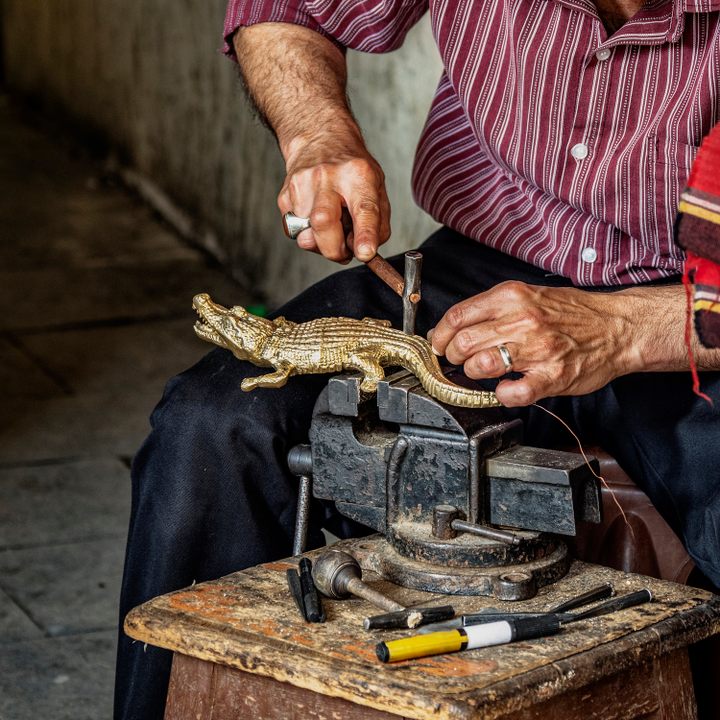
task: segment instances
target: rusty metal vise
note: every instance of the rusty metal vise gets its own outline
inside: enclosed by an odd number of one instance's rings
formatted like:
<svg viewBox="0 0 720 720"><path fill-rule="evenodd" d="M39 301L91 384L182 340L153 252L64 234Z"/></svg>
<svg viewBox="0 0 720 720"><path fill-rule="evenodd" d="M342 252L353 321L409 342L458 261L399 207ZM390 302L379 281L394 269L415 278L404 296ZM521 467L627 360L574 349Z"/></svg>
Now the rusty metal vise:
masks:
<svg viewBox="0 0 720 720"><path fill-rule="evenodd" d="M369 543L366 556L358 558L363 566L400 585L436 592L471 595L489 595L515 601L532 597L539 587L556 581L566 573L571 560L563 536L574 536L578 520L600 522L601 503L597 479L580 454L522 446L522 421L505 419L501 409L471 410L445 405L426 394L413 375L403 370L381 381L375 396L367 398L360 393L360 378L349 374L333 377L318 398L313 412L308 445L295 446L288 455L289 469L301 478L294 550L299 555L305 544L310 496L334 502L340 512L385 536L382 543ZM590 459L596 473L598 461Z"/></svg>

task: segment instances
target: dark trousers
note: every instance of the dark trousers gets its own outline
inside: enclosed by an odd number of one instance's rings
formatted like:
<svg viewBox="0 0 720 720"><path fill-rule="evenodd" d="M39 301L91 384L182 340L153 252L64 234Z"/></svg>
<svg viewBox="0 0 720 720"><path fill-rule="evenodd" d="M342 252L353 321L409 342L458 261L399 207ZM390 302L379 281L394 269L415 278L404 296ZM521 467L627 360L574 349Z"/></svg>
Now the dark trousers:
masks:
<svg viewBox="0 0 720 720"><path fill-rule="evenodd" d="M239 390L242 377L269 372L235 359L228 351L215 349L191 369L170 381L151 419L152 432L134 460L132 475L133 500L121 601L121 619L132 607L161 594L291 554L298 480L286 470L286 452L297 443L306 441L314 401L327 380L326 376L292 377L283 389ZM656 373L622 377L595 393L581 397L546 400L542 402L571 424L581 439L602 445L643 489L684 542L700 569L720 586L720 414L692 393L689 373ZM538 285L567 286L569 282L480 245L444 228L424 243L423 298L416 332L424 335L451 305L511 278ZM400 328L401 301L364 266L334 274L308 289L280 311L292 321L305 321L318 316L387 317ZM130 641L121 631L118 655L115 718L155 720L162 718L170 666L170 653ZM556 421L535 408L506 411L525 422L525 443L536 446L567 446L573 440ZM321 526L342 537L364 531L338 514L330 504L315 502L307 545L322 545ZM702 375L702 388L720 407L720 372ZM215 298L230 305L234 298ZM392 261L401 270L402 257Z"/></svg>

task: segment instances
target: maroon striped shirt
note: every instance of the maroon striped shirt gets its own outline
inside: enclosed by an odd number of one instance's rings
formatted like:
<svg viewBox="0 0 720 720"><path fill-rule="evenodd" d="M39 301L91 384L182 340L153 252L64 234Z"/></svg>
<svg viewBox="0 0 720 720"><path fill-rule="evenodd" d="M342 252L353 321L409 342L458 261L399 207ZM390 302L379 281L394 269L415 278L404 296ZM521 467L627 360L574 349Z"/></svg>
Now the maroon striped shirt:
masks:
<svg viewBox="0 0 720 720"><path fill-rule="evenodd" d="M684 255L672 238L679 197L701 140L720 119L720 0L653 0L609 38L592 0L432 0L428 2L403 0L230 0L225 25L226 42L239 26L265 21L291 22L317 30L344 47L367 52L386 52L398 47L411 27L428 8L444 68L417 150L412 185L417 202L438 221L470 237L582 285L633 284L681 273Z"/></svg>

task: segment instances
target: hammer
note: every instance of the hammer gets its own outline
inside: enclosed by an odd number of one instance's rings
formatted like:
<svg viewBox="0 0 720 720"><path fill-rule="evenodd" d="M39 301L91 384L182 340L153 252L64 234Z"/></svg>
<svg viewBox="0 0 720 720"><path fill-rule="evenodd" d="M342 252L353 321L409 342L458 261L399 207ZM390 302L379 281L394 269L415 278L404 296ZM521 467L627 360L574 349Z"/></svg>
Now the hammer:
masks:
<svg viewBox="0 0 720 720"><path fill-rule="evenodd" d="M438 618L451 619L455 613L453 606L445 606L421 608L406 608L370 587L362 581L362 570L357 560L349 553L336 549L330 549L317 558L312 568L312 575L315 585L324 595L336 599L341 599L353 595L364 599L388 611L386 614L365 618L364 625L365 630L382 629L414 628L428 623L437 622Z"/></svg>
<svg viewBox="0 0 720 720"><path fill-rule="evenodd" d="M405 279L400 275L387 261L378 254L365 263L367 267L389 286L392 290L402 298L403 306L403 331L408 334L414 334L417 310L417 305L421 299L420 288L420 274L422 263L422 254L416 251L407 251L405 255ZM286 235L292 239L296 239L301 232L311 227L310 218L302 218L288 211L283 217L283 228ZM352 220L347 208L343 208L341 219L343 229L346 239L353 229Z"/></svg>

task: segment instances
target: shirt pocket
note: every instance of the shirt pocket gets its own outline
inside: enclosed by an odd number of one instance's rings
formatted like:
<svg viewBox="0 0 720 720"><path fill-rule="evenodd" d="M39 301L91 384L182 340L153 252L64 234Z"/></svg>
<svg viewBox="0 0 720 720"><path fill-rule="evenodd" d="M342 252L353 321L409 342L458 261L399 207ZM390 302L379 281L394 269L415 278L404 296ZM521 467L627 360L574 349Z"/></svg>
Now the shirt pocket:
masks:
<svg viewBox="0 0 720 720"><path fill-rule="evenodd" d="M670 136L659 134L650 137L651 144L649 176L655 190L650 197L655 199L648 212L650 237L657 243L656 252L661 255L676 254L672 249L674 242L674 231L680 194L686 188L691 168L698 151L697 147L680 141Z"/></svg>
<svg viewBox="0 0 720 720"><path fill-rule="evenodd" d="M655 135L655 158L658 165L668 166L678 168L679 174L687 179L688 175L699 149L698 147L678 141L674 141L670 138L659 135Z"/></svg>

